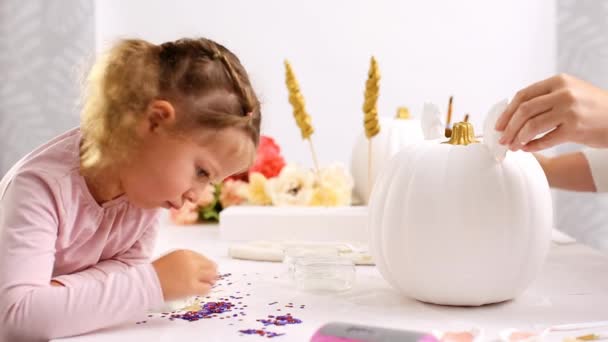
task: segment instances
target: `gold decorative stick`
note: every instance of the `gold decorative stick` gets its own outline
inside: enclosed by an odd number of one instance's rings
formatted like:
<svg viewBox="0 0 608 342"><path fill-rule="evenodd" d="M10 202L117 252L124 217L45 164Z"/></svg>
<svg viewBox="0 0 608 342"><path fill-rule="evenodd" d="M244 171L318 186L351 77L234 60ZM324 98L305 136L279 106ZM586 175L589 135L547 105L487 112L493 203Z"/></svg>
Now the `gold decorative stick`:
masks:
<svg viewBox="0 0 608 342"><path fill-rule="evenodd" d="M409 119L411 116L408 108L406 107L398 107L396 117L398 119Z"/></svg>
<svg viewBox="0 0 608 342"><path fill-rule="evenodd" d="M589 335L585 335L576 337L577 340L586 341L593 341L598 340L602 337L600 335L596 334L587 334Z"/></svg>
<svg viewBox="0 0 608 342"><path fill-rule="evenodd" d="M372 138L379 133L380 127L378 117L377 102L379 95L379 87L380 75L378 65L376 59L372 56L366 84L364 105L363 103L365 133L368 139L368 199L372 188Z"/></svg>
<svg viewBox="0 0 608 342"><path fill-rule="evenodd" d="M445 137L447 138L451 137L452 132L451 125L451 121L453 106L453 96L450 96L449 100L447 116L445 130Z"/></svg>
<svg viewBox="0 0 608 342"><path fill-rule="evenodd" d="M314 132L314 128L312 127L310 115L306 112L304 99L300 91L299 85L289 62L285 59L286 79L286 83L289 94L289 101L293 109L293 115L300 130L302 138L309 141L309 144L315 168L318 172L319 168L318 161L311 136Z"/></svg>

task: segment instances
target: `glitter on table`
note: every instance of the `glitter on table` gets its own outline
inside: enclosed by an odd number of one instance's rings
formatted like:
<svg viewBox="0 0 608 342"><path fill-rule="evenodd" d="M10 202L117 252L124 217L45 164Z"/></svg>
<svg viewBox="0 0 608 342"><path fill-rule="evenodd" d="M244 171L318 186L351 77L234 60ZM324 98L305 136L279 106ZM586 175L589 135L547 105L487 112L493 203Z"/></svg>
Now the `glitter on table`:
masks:
<svg viewBox="0 0 608 342"><path fill-rule="evenodd" d="M277 317L270 315L267 317L270 319L260 319L256 321L263 323L265 327L266 326L271 325L282 326L290 324L299 324L303 321L299 319L294 317L289 314L286 315L279 316L275 316Z"/></svg>
<svg viewBox="0 0 608 342"><path fill-rule="evenodd" d="M286 334L282 333L278 333L259 329L247 329L245 330L239 330L240 333L245 334L252 335L256 334L260 336L264 336L270 338L281 336Z"/></svg>

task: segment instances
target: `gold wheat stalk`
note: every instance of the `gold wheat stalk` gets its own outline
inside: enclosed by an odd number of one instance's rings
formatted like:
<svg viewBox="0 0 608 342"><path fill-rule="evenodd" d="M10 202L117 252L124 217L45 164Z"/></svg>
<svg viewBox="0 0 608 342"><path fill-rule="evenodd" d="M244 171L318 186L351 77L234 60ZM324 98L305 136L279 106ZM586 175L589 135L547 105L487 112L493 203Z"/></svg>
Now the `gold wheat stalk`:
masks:
<svg viewBox="0 0 608 342"><path fill-rule="evenodd" d="M289 94L289 101L293 108L293 115L300 130L303 139L308 140L316 172L319 170L319 166L317 157L311 137L314 132L314 128L312 126L310 115L306 112L304 99L300 91L299 85L289 61L285 60L286 78L286 83Z"/></svg>
<svg viewBox="0 0 608 342"><path fill-rule="evenodd" d="M368 73L368 77L366 83L364 102L363 106L364 118L364 123L365 133L368 139L368 199L371 192L372 186L372 138L378 134L380 130L380 127L378 117L377 102L379 95L379 89L380 73L376 59L372 56Z"/></svg>

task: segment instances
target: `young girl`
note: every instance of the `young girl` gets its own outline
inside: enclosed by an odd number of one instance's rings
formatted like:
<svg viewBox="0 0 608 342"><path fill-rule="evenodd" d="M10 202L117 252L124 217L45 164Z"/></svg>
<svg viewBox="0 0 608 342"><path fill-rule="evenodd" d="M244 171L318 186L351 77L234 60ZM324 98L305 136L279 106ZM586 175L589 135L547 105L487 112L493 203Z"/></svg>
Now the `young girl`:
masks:
<svg viewBox="0 0 608 342"><path fill-rule="evenodd" d="M558 156L550 158L535 154L547 176L549 183L552 187L575 191L587 191L608 192L608 91L597 87L568 75L558 75L539 82L519 91L497 122L496 129L503 132L501 142L512 150L521 150L533 152L548 148L564 142L573 142L590 146L582 151ZM539 138L535 138L544 132L550 132Z"/></svg>
<svg viewBox="0 0 608 342"><path fill-rule="evenodd" d="M186 250L175 251L151 263L149 259L157 233L158 208L180 208L186 200L195 202L207 184L246 170L253 161L259 136L260 106L244 69L235 55L219 44L206 39L183 39L158 45L141 40L124 40L114 46L104 58L97 62L90 73L80 128L69 131L33 151L14 166L0 182L0 341L42 340L84 333L125 321L165 301L208 292L217 278L216 265L202 255Z"/></svg>

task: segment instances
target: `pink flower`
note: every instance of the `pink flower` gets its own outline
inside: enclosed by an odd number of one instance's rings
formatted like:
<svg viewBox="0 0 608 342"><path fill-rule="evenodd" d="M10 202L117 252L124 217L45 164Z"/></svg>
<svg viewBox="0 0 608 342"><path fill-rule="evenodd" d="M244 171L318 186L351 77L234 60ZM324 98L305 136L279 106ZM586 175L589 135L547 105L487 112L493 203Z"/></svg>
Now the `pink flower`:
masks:
<svg viewBox="0 0 608 342"><path fill-rule="evenodd" d="M247 199L248 189L248 183L240 180L226 180L222 185L220 194L219 199L223 209L233 205L238 205L242 203Z"/></svg>
<svg viewBox="0 0 608 342"><path fill-rule="evenodd" d="M249 173L257 172L263 174L267 179L275 177L279 174L285 165L285 161L280 152L280 148L272 138L265 136L261 136L257 153L257 157L253 165L249 170Z"/></svg>
<svg viewBox="0 0 608 342"><path fill-rule="evenodd" d="M236 179L246 181L248 181L249 174L256 172L262 174L268 179L276 177L281 171L285 165L285 161L280 152L280 148L273 139L267 136L261 136L257 152L256 160L247 173L236 175L228 179Z"/></svg>

